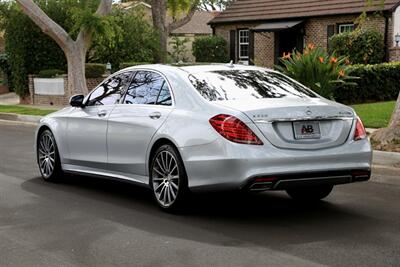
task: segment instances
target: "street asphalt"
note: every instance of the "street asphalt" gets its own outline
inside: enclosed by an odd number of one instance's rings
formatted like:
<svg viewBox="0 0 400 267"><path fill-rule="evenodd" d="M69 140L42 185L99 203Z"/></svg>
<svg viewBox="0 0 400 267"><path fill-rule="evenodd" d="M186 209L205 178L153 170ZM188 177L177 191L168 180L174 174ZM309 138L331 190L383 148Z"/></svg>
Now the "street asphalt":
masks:
<svg viewBox="0 0 400 267"><path fill-rule="evenodd" d="M338 186L325 201L312 205L296 203L280 192L252 194L211 194L195 196L190 210L180 215L165 214L156 207L148 190L124 183L79 176L71 177L62 183L54 184L41 181L34 159L33 145L34 139L34 126L2 122L0 126L0 266L209 266L400 266L400 185L370 182ZM384 177L386 173L373 173Z"/></svg>

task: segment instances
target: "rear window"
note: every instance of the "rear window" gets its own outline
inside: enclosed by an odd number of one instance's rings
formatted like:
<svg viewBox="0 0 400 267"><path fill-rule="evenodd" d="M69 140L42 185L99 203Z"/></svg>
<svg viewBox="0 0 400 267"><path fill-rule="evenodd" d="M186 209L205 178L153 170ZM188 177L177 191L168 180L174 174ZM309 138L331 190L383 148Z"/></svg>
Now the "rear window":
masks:
<svg viewBox="0 0 400 267"><path fill-rule="evenodd" d="M213 71L191 74L189 77L190 81L197 90L206 100L215 101L255 99L272 98L297 97L301 98L310 97L317 97L311 90L281 74L262 70L223 70L221 71Z"/></svg>

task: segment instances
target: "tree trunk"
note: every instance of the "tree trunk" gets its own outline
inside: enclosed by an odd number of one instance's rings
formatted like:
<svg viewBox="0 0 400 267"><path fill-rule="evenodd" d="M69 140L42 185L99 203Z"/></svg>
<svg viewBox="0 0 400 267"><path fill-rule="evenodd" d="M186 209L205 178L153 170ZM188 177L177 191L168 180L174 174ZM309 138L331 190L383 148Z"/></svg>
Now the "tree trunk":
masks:
<svg viewBox="0 0 400 267"><path fill-rule="evenodd" d="M371 140L374 145L376 149L390 150L400 152L400 91L399 94L394 111L393 111L390 122L387 128L383 128L376 131L371 135Z"/></svg>
<svg viewBox="0 0 400 267"><path fill-rule="evenodd" d="M152 10L152 15L153 25L157 30L159 34L160 46L160 52L156 56L156 61L160 63L165 63L166 61L167 49L168 37L171 32L176 29L179 28L188 23L193 16L198 6L199 0L192 0L192 5L188 13L183 18L173 22L168 25L166 24L167 4L167 0L151 0Z"/></svg>
<svg viewBox="0 0 400 267"><path fill-rule="evenodd" d="M389 124L389 128L399 128L400 126L400 91L398 96L396 104L395 109L391 117L391 120Z"/></svg>
<svg viewBox="0 0 400 267"><path fill-rule="evenodd" d="M68 65L68 94L71 96L77 94L87 94L88 92L85 75L85 50L77 44L75 42L73 46L77 49L69 50L65 53Z"/></svg>
<svg viewBox="0 0 400 267"><path fill-rule="evenodd" d="M157 59L159 63L166 63L167 59L167 46L169 33L165 30L159 33L160 43L160 51Z"/></svg>
<svg viewBox="0 0 400 267"><path fill-rule="evenodd" d="M45 13L33 0L16 0L22 10L41 30L55 41L64 52L67 59L68 67L68 95L79 94L86 94L88 90L87 89L85 74L85 65L86 53L90 46L92 39L92 29L82 27L75 42L64 29L49 17ZM112 0L101 0L95 15L104 16L111 12Z"/></svg>
<svg viewBox="0 0 400 267"><path fill-rule="evenodd" d="M165 63L166 61L167 45L167 41L169 33L167 33L167 30L165 25L166 21L167 4L167 0L153 0L152 3L152 15L153 25L157 30L159 35L160 45L160 51L156 54L155 58L158 63Z"/></svg>

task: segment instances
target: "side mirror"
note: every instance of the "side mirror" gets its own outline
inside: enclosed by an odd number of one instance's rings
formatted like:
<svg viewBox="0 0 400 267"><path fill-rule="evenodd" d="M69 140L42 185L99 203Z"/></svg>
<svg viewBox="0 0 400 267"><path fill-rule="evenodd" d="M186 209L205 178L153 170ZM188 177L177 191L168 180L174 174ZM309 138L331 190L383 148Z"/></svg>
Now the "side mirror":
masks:
<svg viewBox="0 0 400 267"><path fill-rule="evenodd" d="M83 107L83 105L84 95L73 95L70 99L70 101L69 102L72 107Z"/></svg>

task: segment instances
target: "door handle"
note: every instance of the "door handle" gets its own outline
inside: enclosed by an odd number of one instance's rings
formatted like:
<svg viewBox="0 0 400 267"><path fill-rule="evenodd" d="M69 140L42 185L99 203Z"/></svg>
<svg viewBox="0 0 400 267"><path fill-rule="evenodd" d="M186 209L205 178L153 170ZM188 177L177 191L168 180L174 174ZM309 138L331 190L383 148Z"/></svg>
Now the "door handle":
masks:
<svg viewBox="0 0 400 267"><path fill-rule="evenodd" d="M161 117L161 113L159 112L154 112L152 113L148 116L152 119L159 119Z"/></svg>
<svg viewBox="0 0 400 267"><path fill-rule="evenodd" d="M103 110L99 111L97 115L100 117L103 117L107 115L107 111L106 110Z"/></svg>

